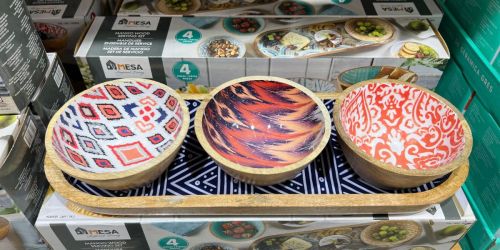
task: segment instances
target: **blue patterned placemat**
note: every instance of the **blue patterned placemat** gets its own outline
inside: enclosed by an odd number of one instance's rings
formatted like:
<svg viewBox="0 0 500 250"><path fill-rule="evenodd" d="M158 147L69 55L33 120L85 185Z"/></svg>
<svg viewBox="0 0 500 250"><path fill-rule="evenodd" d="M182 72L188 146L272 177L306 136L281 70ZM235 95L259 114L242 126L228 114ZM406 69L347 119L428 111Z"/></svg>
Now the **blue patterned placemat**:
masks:
<svg viewBox="0 0 500 250"><path fill-rule="evenodd" d="M396 190L386 190L375 187L360 179L347 163L338 143L338 135L333 125L332 128L330 141L321 154L306 168L292 180L270 186L255 186L238 181L225 173L222 169L217 166L203 149L197 140L194 129L194 117L200 101L191 100L186 102L190 110L190 128L183 145L176 159L169 169L151 184L139 188L119 191L113 191L100 189L68 176L65 177L72 185L84 192L95 195L109 197L141 196L178 195L236 194L262 194L266 193L275 194L362 194L385 193L411 193L425 191L434 188L446 180L447 176L438 179L416 188ZM326 100L325 104L331 115L333 114L333 100Z"/></svg>

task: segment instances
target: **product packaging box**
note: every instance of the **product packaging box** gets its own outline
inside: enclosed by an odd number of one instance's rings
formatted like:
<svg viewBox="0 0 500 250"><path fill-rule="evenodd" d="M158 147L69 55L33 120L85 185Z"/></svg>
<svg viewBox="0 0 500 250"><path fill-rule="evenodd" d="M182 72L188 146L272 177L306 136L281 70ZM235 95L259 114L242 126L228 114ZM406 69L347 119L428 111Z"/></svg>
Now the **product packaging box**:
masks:
<svg viewBox="0 0 500 250"><path fill-rule="evenodd" d="M310 0L306 1L294 0L253 0L249 1L245 0L186 0L175 3L169 0L147 0L143 1L127 0L123 0L116 15L132 16L136 15L146 16L150 15L169 16L181 16L185 15L194 16L220 17L237 16L257 16L268 17L305 16L309 18L313 17L336 16L380 17L389 18L418 18L429 19L437 28L442 18L442 12L434 0L408 0L410 1L386 0Z"/></svg>
<svg viewBox="0 0 500 250"><path fill-rule="evenodd" d="M171 217L127 217L105 216L91 213L69 204L56 193L46 199L35 226L54 249L156 249L223 249L227 250L244 249L254 250L297 249L366 249L381 248L381 244L392 249L450 249L464 234L476 220L462 191L458 191L453 197L422 212L409 215L395 215L391 214L358 216L291 216L231 217L225 216L185 217L181 216ZM390 230L398 231L398 240L383 242L383 238L387 238L387 232L380 234L381 231L387 230L391 227L397 227ZM375 239L374 233L379 234Z"/></svg>
<svg viewBox="0 0 500 250"><path fill-rule="evenodd" d="M21 211L16 207L15 203L8 195L5 190L0 189L0 249L11 250L33 249L48 250L49 248L44 242L34 225L29 222Z"/></svg>
<svg viewBox="0 0 500 250"><path fill-rule="evenodd" d="M497 68L500 68L500 19L500 0L470 0L466 1L447 1L446 5L450 12L457 18L461 25L472 39L479 49L486 57L491 64Z"/></svg>
<svg viewBox="0 0 500 250"><path fill-rule="evenodd" d="M75 64L73 57L74 48L80 35L95 16L101 15L101 0L95 0L80 1L70 0L60 0L56 1L50 0L25 0L31 17L47 51L50 52L57 52L64 63L70 63Z"/></svg>
<svg viewBox="0 0 500 250"><path fill-rule="evenodd" d="M484 56L467 33L461 28L458 22L444 6L443 8L446 14L440 27L440 31L445 39L448 43L451 52L455 61L462 71L464 77L479 97L484 104L487 111L491 113L498 123L500 120L500 99L498 98L500 95L500 68L492 66Z"/></svg>
<svg viewBox="0 0 500 250"><path fill-rule="evenodd" d="M38 90L31 103L34 113L39 116L44 124L47 125L54 114L60 107L74 95L70 80L65 71L56 53L47 53L50 63L50 67L47 72L45 80L42 86Z"/></svg>
<svg viewBox="0 0 500 250"><path fill-rule="evenodd" d="M466 79L461 68L458 65L452 57L448 62L447 66L443 73L443 75L437 86L435 90L437 94L438 94L445 98L453 104L459 111L464 112L474 95L474 91Z"/></svg>
<svg viewBox="0 0 500 250"><path fill-rule="evenodd" d="M3 128L0 132L5 134L0 138L8 140L7 143L2 143L1 152L7 152L0 163L0 185L14 202L17 208L21 211L28 221L34 224L43 201L43 199L49 185L44 174L43 158L45 153L44 143L45 129L44 125L38 117L32 114L31 109L27 109L20 115L6 118L0 116L0 120ZM13 132L8 135L7 132ZM11 126L18 126L14 128Z"/></svg>
<svg viewBox="0 0 500 250"><path fill-rule="evenodd" d="M229 80L239 77L253 75L268 75L288 78L300 83L317 92L329 92L339 90L338 85L346 85L373 78L391 78L409 81L433 89L437 84L449 58L447 46L429 22L421 21L424 30L415 31L397 20L375 19L316 18L301 20L292 24L269 18L199 18L195 19L176 17L172 18L155 16L139 17L97 17L82 40L75 54L85 80L88 86L108 80L129 77L148 78L165 83L173 88L192 93L204 92ZM372 30L366 34L363 30Z"/></svg>
<svg viewBox="0 0 500 250"><path fill-rule="evenodd" d="M49 65L43 45L32 23L27 9L23 0L13 0L11 1L2 1L2 6L0 9L0 115L9 114L18 114L27 107L31 99L39 86L43 81L45 73Z"/></svg>
<svg viewBox="0 0 500 250"><path fill-rule="evenodd" d="M474 146L470 158L470 165L471 169L464 188L473 206L475 213L482 222L478 224L468 237L470 242L479 249L486 249L496 238L500 238L500 202L498 198L498 191L500 188L500 129L498 121L488 112L479 95L475 96L465 114L465 117L471 127L474 141Z"/></svg>

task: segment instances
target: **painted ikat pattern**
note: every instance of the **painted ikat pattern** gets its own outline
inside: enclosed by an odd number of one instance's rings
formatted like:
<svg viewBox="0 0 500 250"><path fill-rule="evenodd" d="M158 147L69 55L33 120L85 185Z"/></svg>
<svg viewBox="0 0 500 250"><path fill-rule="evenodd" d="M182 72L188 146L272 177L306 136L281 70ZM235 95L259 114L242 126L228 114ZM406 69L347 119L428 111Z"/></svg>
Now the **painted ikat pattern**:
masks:
<svg viewBox="0 0 500 250"><path fill-rule="evenodd" d="M299 89L284 83L259 80L238 83L228 86L217 93L207 105L203 118L203 131L211 147L218 153L226 159L244 166L258 168L276 168L286 166L299 161L308 156L319 144L325 132L325 123L321 111L315 101Z"/></svg>
<svg viewBox="0 0 500 250"><path fill-rule="evenodd" d="M174 162L169 169L153 182L140 188L118 191L100 189L68 176L65 176L73 186L82 191L93 195L109 197L144 196L177 195L239 194L360 194L383 193L399 193L420 192L432 189L442 183L447 177L442 178L415 188L399 190L390 190L380 189L365 182L350 168L341 150L338 142L339 138L334 126L332 126L330 141L321 154L292 180L270 186L256 186L238 181L225 173L205 152L197 140L194 129L194 116L200 103L196 101L186 101L190 111L190 128L178 155ZM329 100L324 103L332 116L333 110L333 100Z"/></svg>
<svg viewBox="0 0 500 250"><path fill-rule="evenodd" d="M178 100L173 96L169 95L168 90L149 83L133 81L124 81L124 82L101 85L95 87L71 103L61 115L54 128L53 144L60 157L73 167L94 173L122 171L141 165L157 156L172 144L179 132L183 117L181 107Z"/></svg>

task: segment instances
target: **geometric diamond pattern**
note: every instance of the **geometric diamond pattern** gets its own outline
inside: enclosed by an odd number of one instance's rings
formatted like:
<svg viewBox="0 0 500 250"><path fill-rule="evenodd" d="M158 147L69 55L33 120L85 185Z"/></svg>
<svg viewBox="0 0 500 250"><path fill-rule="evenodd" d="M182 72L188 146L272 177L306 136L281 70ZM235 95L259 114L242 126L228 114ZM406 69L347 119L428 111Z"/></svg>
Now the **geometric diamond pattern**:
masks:
<svg viewBox="0 0 500 250"><path fill-rule="evenodd" d="M136 141L138 142L134 142L120 145L110 145L108 146L119 161L125 166L127 166L135 164L146 161L153 158L152 154L141 144L143 143Z"/></svg>
<svg viewBox="0 0 500 250"><path fill-rule="evenodd" d="M114 120L121 119L122 117L122 115L116 106L112 104L97 104L98 109L100 110L104 117L108 119L109 120Z"/></svg>
<svg viewBox="0 0 500 250"><path fill-rule="evenodd" d="M141 81L125 79L115 83L100 85L85 93L69 105L61 114L54 128L54 144L61 157L73 167L97 173L122 171L131 167L136 164L140 165L158 155L158 150L174 140L176 135L167 133L165 127L171 118L177 118L169 124L178 133L182 115L177 114L179 107L173 112L164 105L169 97L168 91L159 86Z"/></svg>
<svg viewBox="0 0 500 250"><path fill-rule="evenodd" d="M76 135L78 141L80 146L85 152L90 153L96 155L103 155L105 154L103 150L99 146L97 141L89 137L80 135Z"/></svg>
<svg viewBox="0 0 500 250"><path fill-rule="evenodd" d="M165 104L167 107L168 108L173 111L176 107L178 102L176 98L172 96L168 96L170 97L168 98Z"/></svg>
<svg viewBox="0 0 500 250"><path fill-rule="evenodd" d="M122 137L128 137L136 135L126 126L119 126L114 128L116 129L116 130L118 134Z"/></svg>
<svg viewBox="0 0 500 250"><path fill-rule="evenodd" d="M166 131L170 132L168 133L173 133L177 128L179 126L179 122L173 117L166 123L165 127Z"/></svg>
<svg viewBox="0 0 500 250"><path fill-rule="evenodd" d="M105 124L94 122L85 122L91 135L95 138L99 140L112 140L116 139L116 138L110 130L109 132L109 130Z"/></svg>
<svg viewBox="0 0 500 250"><path fill-rule="evenodd" d="M187 136L175 160L168 169L166 174L162 175L150 185L128 190L114 191L101 189L91 186L73 178L66 176L70 183L83 192L89 192L94 195L109 197L137 196L188 195L223 194L361 194L384 193L411 193L427 191L441 184L447 177L440 178L416 188L397 190L389 190L377 188L366 183L357 176L347 163L338 143L338 136L334 126L332 127L330 141L323 152L308 166L292 180L272 186L255 186L238 181L221 170L202 148L197 140L194 131L194 114L200 103L196 101L186 101L190 110L190 128ZM333 101L328 99L325 104L332 115Z"/></svg>

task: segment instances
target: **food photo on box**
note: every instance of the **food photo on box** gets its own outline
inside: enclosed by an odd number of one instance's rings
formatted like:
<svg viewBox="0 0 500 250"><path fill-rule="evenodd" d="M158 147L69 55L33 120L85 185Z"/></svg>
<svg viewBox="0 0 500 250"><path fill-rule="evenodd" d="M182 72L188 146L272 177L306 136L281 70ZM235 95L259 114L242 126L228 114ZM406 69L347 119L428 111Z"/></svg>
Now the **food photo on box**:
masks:
<svg viewBox="0 0 500 250"><path fill-rule="evenodd" d="M428 0L389 1L385 0L150 0L85 1L55 0L28 1L14 0L0 10L0 194L0 249L48 249L305 250L356 249L437 250L452 249L461 244L466 250L497 248L498 224L496 191L499 105L494 96L499 77L490 54L486 56L483 41L466 26L455 5ZM489 14L478 15L490 27L495 22ZM482 27L479 31L486 37L488 28Z"/></svg>
<svg viewBox="0 0 500 250"><path fill-rule="evenodd" d="M270 18L199 18L193 23L191 18L145 17L97 17L78 46L75 54L87 86L107 80L130 77L148 78L163 82L182 93L206 93L222 83L238 77L256 75L264 75L284 77L297 82L315 92L331 92L340 91L356 82L376 78L396 79L415 83L430 89L435 88L449 59L449 52L439 33L427 22L416 24L374 18L352 19L317 18L297 20L291 24Z"/></svg>

